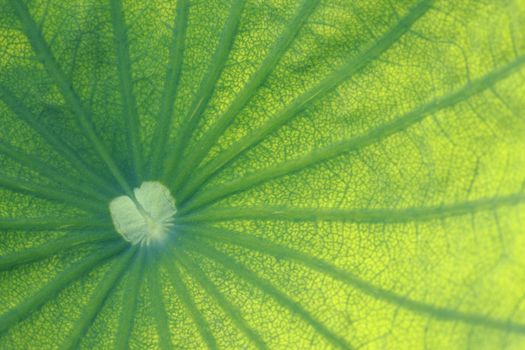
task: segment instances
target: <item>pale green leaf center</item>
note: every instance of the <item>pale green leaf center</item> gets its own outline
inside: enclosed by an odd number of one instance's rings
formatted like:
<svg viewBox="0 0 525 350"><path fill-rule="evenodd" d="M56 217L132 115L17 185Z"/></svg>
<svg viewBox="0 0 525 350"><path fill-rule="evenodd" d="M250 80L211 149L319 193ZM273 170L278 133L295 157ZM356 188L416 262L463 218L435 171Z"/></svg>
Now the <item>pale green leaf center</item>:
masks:
<svg viewBox="0 0 525 350"><path fill-rule="evenodd" d="M115 198L110 202L109 207L114 226L117 232L122 235L125 240L133 244L149 245L153 243L161 243L167 236L174 223L174 216L176 213L175 201L168 188L159 182L143 182L140 187L134 189L134 199L127 196L120 196Z"/></svg>

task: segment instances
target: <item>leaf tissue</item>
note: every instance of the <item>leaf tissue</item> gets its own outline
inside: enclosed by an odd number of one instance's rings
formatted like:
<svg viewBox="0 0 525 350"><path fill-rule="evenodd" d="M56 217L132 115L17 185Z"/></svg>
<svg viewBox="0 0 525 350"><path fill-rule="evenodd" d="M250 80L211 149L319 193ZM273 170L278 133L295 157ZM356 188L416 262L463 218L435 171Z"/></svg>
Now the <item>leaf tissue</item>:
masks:
<svg viewBox="0 0 525 350"><path fill-rule="evenodd" d="M0 0L0 349L525 349L525 2L521 0L74 0Z"/></svg>

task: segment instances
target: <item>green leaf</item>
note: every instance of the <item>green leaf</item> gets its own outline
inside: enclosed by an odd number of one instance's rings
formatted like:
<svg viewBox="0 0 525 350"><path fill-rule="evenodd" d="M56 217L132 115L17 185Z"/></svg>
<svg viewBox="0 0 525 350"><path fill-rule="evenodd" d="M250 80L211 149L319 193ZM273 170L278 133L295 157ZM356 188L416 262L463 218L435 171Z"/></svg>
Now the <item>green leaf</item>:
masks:
<svg viewBox="0 0 525 350"><path fill-rule="evenodd" d="M0 349L177 349L181 348L242 349L522 349L525 345L525 3L521 0L461 1L444 0L160 1L94 1L2 0L0 12Z"/></svg>

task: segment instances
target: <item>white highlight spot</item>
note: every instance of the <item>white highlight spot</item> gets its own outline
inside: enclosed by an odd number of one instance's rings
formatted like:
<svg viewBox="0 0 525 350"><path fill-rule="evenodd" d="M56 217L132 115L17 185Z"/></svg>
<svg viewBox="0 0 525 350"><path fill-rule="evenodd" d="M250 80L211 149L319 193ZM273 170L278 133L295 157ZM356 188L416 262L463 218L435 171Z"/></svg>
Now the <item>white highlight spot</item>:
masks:
<svg viewBox="0 0 525 350"><path fill-rule="evenodd" d="M159 182L143 182L140 187L134 189L135 200L127 196L120 196L113 199L109 204L109 208L114 225L118 233L122 235L125 240L133 244L148 245L155 242L160 242L165 239L169 231L173 225L174 217L176 211L175 201L168 188Z"/></svg>

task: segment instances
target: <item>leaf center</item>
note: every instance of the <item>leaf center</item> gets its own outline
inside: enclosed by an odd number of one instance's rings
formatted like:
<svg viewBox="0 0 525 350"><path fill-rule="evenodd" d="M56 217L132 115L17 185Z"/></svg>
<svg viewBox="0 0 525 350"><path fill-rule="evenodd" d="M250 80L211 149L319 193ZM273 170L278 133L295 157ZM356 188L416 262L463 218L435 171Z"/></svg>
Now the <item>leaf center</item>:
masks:
<svg viewBox="0 0 525 350"><path fill-rule="evenodd" d="M113 223L117 232L122 235L125 240L133 244L149 245L155 243L160 243L164 241L168 234L174 223L174 216L177 211L175 205L175 201L168 188L159 182L154 182L148 181L142 183L140 187L134 189L134 198L125 195L114 198L109 204L109 208Z"/></svg>

